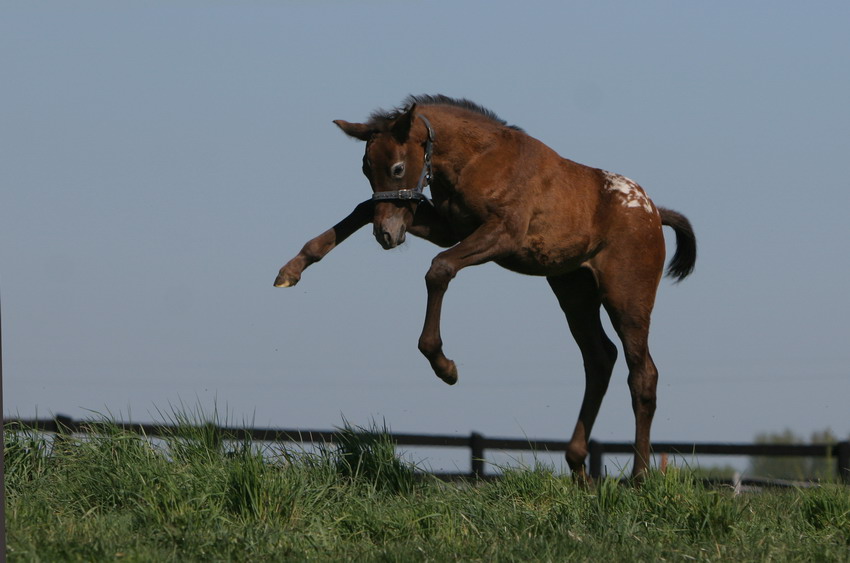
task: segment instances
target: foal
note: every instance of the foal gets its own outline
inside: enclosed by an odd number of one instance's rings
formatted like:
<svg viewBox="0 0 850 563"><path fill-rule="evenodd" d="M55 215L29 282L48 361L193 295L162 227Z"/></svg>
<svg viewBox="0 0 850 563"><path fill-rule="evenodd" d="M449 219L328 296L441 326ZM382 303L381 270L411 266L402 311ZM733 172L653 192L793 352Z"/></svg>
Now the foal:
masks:
<svg viewBox="0 0 850 563"><path fill-rule="evenodd" d="M403 109L374 113L366 123L333 122L347 135L366 142L362 169L372 187L373 197L357 206L347 218L309 242L278 272L275 287L295 286L306 267L319 260L355 231L371 222L376 240L387 250L403 243L408 232L447 249L434 258L426 275L427 307L419 348L439 378L451 385L458 380L457 366L443 354L440 327L441 304L449 283L461 268L492 261L514 272L545 277L557 298L584 360L586 386L580 413L565 456L575 477L587 479L584 466L590 433L611 376L618 350L602 329L600 307L605 308L622 344L629 372L628 381L636 423L633 476L643 476L650 456L650 428L656 405L657 370L647 347L650 317L664 265L665 249L662 225L673 227L678 246L666 273L679 281L692 272L696 257L696 239L688 220L682 214L656 206L639 185L625 177L564 159L547 146L473 102L438 96L409 96ZM430 186L431 200L422 192Z"/></svg>

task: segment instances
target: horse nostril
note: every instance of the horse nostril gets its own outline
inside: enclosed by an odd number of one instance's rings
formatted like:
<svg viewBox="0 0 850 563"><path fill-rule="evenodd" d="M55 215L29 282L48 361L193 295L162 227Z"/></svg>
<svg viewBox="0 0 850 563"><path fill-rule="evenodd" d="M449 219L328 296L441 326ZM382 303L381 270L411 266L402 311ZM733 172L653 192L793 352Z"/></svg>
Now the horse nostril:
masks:
<svg viewBox="0 0 850 563"><path fill-rule="evenodd" d="M385 231L382 231L381 236L385 247L391 247L392 245L392 238L389 232Z"/></svg>

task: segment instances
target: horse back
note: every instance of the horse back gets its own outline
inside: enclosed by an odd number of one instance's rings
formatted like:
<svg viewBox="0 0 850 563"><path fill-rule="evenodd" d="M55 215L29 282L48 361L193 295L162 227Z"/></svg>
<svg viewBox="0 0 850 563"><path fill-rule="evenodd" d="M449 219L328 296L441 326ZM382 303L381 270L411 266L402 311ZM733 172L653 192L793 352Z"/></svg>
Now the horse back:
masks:
<svg viewBox="0 0 850 563"><path fill-rule="evenodd" d="M663 263L663 241L660 213L640 185L626 177L584 165L562 157L545 144L519 131L509 131L485 152L472 158L457 187L458 196L447 207L450 216L469 232L476 226L492 220L504 221L508 234L515 239L514 251L496 259L497 263L511 270L532 275L558 275L576 269L610 247L636 252L638 246L660 247Z"/></svg>

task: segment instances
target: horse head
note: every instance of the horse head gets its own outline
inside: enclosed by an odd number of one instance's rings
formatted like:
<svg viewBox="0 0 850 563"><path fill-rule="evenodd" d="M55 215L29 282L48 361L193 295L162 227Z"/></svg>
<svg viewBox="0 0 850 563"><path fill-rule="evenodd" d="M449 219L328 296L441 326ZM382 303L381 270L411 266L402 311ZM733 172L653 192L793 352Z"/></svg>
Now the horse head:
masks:
<svg viewBox="0 0 850 563"><path fill-rule="evenodd" d="M427 199L422 192L431 180L431 159L433 131L426 117L419 115L425 127L414 132L416 104L412 104L401 113L391 118L373 119L367 123L350 123L341 119L333 122L350 137L366 142L362 170L372 186L374 204L373 231L376 239L384 249L391 249L403 243L407 232L413 221L415 210L422 200Z"/></svg>

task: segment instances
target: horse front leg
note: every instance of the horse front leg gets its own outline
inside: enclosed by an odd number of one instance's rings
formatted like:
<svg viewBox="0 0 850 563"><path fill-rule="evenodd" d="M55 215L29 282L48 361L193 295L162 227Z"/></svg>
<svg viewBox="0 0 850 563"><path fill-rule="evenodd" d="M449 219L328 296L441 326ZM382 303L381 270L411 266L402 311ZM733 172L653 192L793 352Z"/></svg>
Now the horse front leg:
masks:
<svg viewBox="0 0 850 563"><path fill-rule="evenodd" d="M333 227L306 243L298 254L280 269L274 283L274 287L290 287L296 285L300 279L303 271L310 265L320 260L334 248L356 231L372 221L374 206L372 200L368 200L358 204L351 213Z"/></svg>
<svg viewBox="0 0 850 563"><path fill-rule="evenodd" d="M510 243L503 226L503 224L483 225L471 235L450 249L440 253L434 258L425 278L428 297L424 324L418 345L419 349L428 360L436 375L450 386L458 381L457 365L443 354L440 321L443 298L450 282L461 268L490 261L509 250Z"/></svg>

